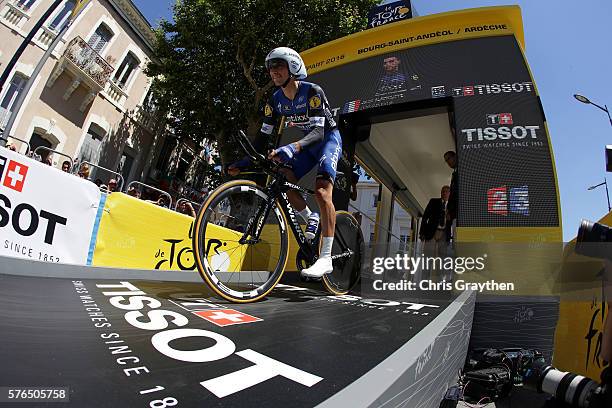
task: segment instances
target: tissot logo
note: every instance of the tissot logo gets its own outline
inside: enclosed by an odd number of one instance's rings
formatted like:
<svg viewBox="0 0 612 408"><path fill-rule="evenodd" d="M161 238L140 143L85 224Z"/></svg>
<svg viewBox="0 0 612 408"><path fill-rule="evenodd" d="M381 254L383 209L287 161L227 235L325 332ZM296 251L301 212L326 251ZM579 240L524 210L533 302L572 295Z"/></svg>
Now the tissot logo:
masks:
<svg viewBox="0 0 612 408"><path fill-rule="evenodd" d="M4 173L4 177L2 179L2 185L18 192L22 192L29 167L13 160L8 160L7 158L0 156L0 178ZM6 167L6 173L4 171Z"/></svg>
<svg viewBox="0 0 612 408"><path fill-rule="evenodd" d="M471 85L451 88L453 97L464 97L478 95L500 94L533 92L534 88L532 82L517 82L513 83L506 83L496 84L498 83Z"/></svg>
<svg viewBox="0 0 612 408"><path fill-rule="evenodd" d="M516 126L510 127L506 126L502 126L497 128L490 127L482 128L478 128L462 129L461 131L463 135L465 135L467 142L481 141L493 141L499 139L503 140L516 139L537 139L540 126Z"/></svg>
<svg viewBox="0 0 612 408"><path fill-rule="evenodd" d="M497 114L487 114L486 116L487 124L490 125L512 125L513 123L512 114L510 113L499 113Z"/></svg>
<svg viewBox="0 0 612 408"><path fill-rule="evenodd" d="M487 209L488 213L506 216L511 213L529 216L529 193L527 185L508 189L506 185L498 187L487 189Z"/></svg>

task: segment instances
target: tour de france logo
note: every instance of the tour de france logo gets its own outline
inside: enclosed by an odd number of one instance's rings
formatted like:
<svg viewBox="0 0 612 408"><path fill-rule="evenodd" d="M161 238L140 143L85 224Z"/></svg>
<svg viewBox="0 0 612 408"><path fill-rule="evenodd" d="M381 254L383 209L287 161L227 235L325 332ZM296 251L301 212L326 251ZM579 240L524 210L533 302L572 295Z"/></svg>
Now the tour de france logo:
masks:
<svg viewBox="0 0 612 408"><path fill-rule="evenodd" d="M321 106L321 100L319 96L315 95L316 96L311 97L309 101L309 104L311 108L315 109Z"/></svg>

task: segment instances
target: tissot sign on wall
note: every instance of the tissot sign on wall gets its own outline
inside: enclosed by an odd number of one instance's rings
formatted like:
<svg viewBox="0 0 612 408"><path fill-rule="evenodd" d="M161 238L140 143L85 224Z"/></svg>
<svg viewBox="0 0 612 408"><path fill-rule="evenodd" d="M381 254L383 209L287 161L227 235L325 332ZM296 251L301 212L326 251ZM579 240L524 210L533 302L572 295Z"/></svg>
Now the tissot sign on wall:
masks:
<svg viewBox="0 0 612 408"><path fill-rule="evenodd" d="M0 255L57 263L85 264L100 200L100 192L97 186L93 183L53 168L7 149L1 148L0 156Z"/></svg>
<svg viewBox="0 0 612 408"><path fill-rule="evenodd" d="M459 227L513 226L554 227L559 226L556 185L549 143L544 124L544 118L532 80L514 36L497 36L455 41L401 50L366 58L317 73L308 78L324 87L332 108L338 113L348 113L407 102L437 98L448 98L450 107L455 113L457 148L459 156Z"/></svg>

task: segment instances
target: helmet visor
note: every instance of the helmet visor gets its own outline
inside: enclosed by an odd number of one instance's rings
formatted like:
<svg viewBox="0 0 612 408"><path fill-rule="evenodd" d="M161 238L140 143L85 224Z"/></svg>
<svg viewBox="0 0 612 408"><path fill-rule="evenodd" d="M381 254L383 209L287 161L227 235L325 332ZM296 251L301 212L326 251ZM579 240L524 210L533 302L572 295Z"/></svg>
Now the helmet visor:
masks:
<svg viewBox="0 0 612 408"><path fill-rule="evenodd" d="M268 66L268 70L281 68L283 67L288 68L288 66L287 62L283 59L278 58L274 58L274 59L269 60L267 66Z"/></svg>

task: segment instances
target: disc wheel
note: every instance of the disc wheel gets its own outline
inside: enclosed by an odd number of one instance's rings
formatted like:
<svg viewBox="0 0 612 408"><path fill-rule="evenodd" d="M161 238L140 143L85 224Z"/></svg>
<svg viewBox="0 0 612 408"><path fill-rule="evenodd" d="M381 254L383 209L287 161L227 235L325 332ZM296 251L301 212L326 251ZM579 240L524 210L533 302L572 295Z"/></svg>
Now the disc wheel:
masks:
<svg viewBox="0 0 612 408"><path fill-rule="evenodd" d="M336 216L336 223L334 239L332 248L333 268L333 273L323 275L322 282L326 290L335 295L341 295L349 293L360 281L362 264L364 256L365 245L361 229L357 221L349 212L343 211L337 211ZM353 252L351 256L345 256L347 249Z"/></svg>
<svg viewBox="0 0 612 408"><path fill-rule="evenodd" d="M222 185L212 192L200 209L194 222L193 248L197 269L210 288L218 295L230 301L240 303L254 302L264 297L271 291L281 278L286 266L288 250L287 221L276 201L266 216L262 210L268 198L267 194L253 182L245 180L235 180ZM260 237L253 237L254 224L264 223Z"/></svg>

